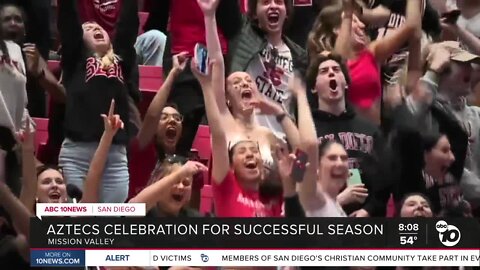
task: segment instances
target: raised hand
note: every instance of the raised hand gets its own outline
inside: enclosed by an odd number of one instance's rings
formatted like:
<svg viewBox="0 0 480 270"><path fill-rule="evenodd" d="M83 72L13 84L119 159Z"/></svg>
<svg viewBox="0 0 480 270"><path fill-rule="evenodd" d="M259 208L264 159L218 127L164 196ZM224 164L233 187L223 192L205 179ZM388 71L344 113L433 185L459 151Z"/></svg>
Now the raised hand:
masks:
<svg viewBox="0 0 480 270"><path fill-rule="evenodd" d="M261 114L268 115L278 115L284 113L285 110L283 109L282 105L278 104L278 103L267 98L261 94L257 94L255 98L251 103L251 105L259 109Z"/></svg>
<svg viewBox="0 0 480 270"><path fill-rule="evenodd" d="M276 160L278 168L278 172L280 176L282 183L285 196L293 196L296 192L296 180L291 177L292 172L294 163L297 157L293 154L289 154L287 149L283 148L278 143L275 149L275 155L273 155Z"/></svg>
<svg viewBox="0 0 480 270"><path fill-rule="evenodd" d="M191 62L191 70L196 79L197 79L202 87L203 91L207 88L211 87L212 83L212 71L215 60L209 60L209 73L206 75L200 72L198 68L198 64L194 58L193 58Z"/></svg>
<svg viewBox="0 0 480 270"><path fill-rule="evenodd" d="M182 72L185 68L187 64L188 56L188 52L182 52L173 56L173 68L172 70L177 73L177 74Z"/></svg>
<svg viewBox="0 0 480 270"><path fill-rule="evenodd" d="M31 128L31 121L30 117L26 117L26 125L25 129L18 132L16 134L17 143L21 145L22 145L22 149L25 151L34 151L34 142L35 134L33 130Z"/></svg>
<svg viewBox="0 0 480 270"><path fill-rule="evenodd" d="M119 115L118 114L114 114L115 106L115 101L116 100L112 99L109 110L108 115L102 114L101 117L103 118L104 124L104 130L106 134L113 136L116 134L119 129L123 129L124 128L124 124Z"/></svg>
<svg viewBox="0 0 480 270"><path fill-rule="evenodd" d="M40 55L38 50L35 45L36 44L27 43L24 45L23 52L25 53L26 59L26 66L28 73L36 77L40 76L41 70L39 63Z"/></svg>
<svg viewBox="0 0 480 270"><path fill-rule="evenodd" d="M304 81L300 74L297 72L296 71L289 81L289 89L293 96L296 97L301 94L306 94L306 86Z"/></svg>
<svg viewBox="0 0 480 270"><path fill-rule="evenodd" d="M197 0L197 2L199 6L203 12L205 16L211 16L215 15L216 10L218 6L219 0Z"/></svg>
<svg viewBox="0 0 480 270"><path fill-rule="evenodd" d="M199 162L195 161L189 161L183 165L181 169L185 176L193 176L200 172L208 171L208 168L203 164Z"/></svg>

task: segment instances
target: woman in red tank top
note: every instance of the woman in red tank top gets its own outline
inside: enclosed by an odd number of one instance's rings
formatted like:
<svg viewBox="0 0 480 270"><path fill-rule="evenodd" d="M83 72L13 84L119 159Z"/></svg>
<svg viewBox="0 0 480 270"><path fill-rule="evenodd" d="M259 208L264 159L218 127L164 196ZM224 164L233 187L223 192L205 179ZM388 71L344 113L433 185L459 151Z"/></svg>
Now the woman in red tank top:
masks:
<svg viewBox="0 0 480 270"><path fill-rule="evenodd" d="M403 26L394 31L383 39L371 42L365 32L365 26L360 19L362 15L363 8L357 6L354 0L343 0L343 5L331 5L324 8L319 14L309 37L307 48L310 56L315 57L324 50L336 52L347 58L351 80L351 84L348 91L348 100L356 107L360 113L375 122L380 124L380 105L382 93L379 66L399 49L411 38L421 31L421 16L420 1L407 1L406 21Z"/></svg>

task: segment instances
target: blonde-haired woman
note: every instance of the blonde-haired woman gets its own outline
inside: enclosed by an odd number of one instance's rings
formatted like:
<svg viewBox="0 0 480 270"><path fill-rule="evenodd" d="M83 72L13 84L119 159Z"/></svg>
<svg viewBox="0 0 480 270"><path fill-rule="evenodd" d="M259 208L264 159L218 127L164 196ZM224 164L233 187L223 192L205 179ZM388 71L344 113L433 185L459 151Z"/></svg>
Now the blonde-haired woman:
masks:
<svg viewBox="0 0 480 270"><path fill-rule="evenodd" d="M129 104L129 87L127 81L135 64L135 53L134 46L138 29L138 11L137 0L125 0L122 6L121 14L116 27L115 39L111 42L109 35L101 26L94 22L80 23L75 0L63 0L58 2L59 8L58 26L62 45L62 57L61 64L63 72L63 81L66 91L65 138L60 152L59 163L68 182L82 188L91 161L103 133L103 123L99 115L104 114L113 98L116 104L115 114L119 115L121 119L129 119L132 108ZM126 201L128 193L129 176L126 150L132 131L128 124L124 129L118 131L113 140L103 174L100 195L100 202L118 203Z"/></svg>
<svg viewBox="0 0 480 270"><path fill-rule="evenodd" d="M370 42L365 30L366 26L359 18L363 9L353 0L342 0L335 4L323 8L318 16L310 34L307 46L310 57L314 58L324 50L336 52L348 60L349 73L352 80L348 92L348 99L358 109L361 114L377 123L380 121L381 83L379 65L384 62L403 46L413 35L420 34L421 20L420 1L407 1L406 10L406 20L403 26L393 31L382 39Z"/></svg>

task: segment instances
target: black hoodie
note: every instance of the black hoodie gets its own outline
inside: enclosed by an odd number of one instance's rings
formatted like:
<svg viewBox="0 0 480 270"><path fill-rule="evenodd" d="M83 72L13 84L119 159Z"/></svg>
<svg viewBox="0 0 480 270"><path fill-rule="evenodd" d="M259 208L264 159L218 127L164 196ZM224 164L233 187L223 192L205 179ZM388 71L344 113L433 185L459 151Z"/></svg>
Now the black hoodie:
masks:
<svg viewBox="0 0 480 270"><path fill-rule="evenodd" d="M317 134L320 144L324 139L340 141L348 152L350 169L360 169L362 181L370 193L363 205L350 205L343 208L348 214L361 208L365 209L372 216L385 216L387 203L390 193L390 178L386 176L383 164L389 164L386 162L379 163L380 156L383 160L385 151L383 137L379 129L373 124L357 115L353 109L348 105L346 111L337 116L327 112L319 110L313 111L313 116Z"/></svg>
<svg viewBox="0 0 480 270"><path fill-rule="evenodd" d="M83 30L79 18L75 0L63 0L58 2L59 8L59 16L58 21L59 31L62 43L62 56L61 65L63 73L63 81L66 91L65 137L78 142L99 142L104 130L103 120L99 115L108 113L109 108L112 98L116 101L115 111L124 122L128 122L130 111L128 97L133 88L128 86L126 79L130 78L136 57L134 46L138 32L138 11L137 0L127 0L123 2L121 13L116 28L116 34L112 43L115 54L119 56L108 70L104 70L92 52L83 43ZM124 129L119 130L113 140L113 144L127 145L132 132L128 124Z"/></svg>

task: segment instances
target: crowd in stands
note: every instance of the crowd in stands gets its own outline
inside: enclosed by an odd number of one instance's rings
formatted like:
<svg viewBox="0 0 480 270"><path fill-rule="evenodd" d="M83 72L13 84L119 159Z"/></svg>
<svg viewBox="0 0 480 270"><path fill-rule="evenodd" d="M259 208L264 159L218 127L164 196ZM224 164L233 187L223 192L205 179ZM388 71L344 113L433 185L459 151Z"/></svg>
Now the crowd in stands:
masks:
<svg viewBox="0 0 480 270"><path fill-rule="evenodd" d="M8 269L29 269L29 218L35 215L35 203L122 203L126 202L145 203L148 217L201 216L236 217L480 217L480 74L480 0L11 0L0 0L0 264ZM208 51L208 67L202 68L195 55L199 43ZM158 269L200 269L185 266Z"/></svg>

